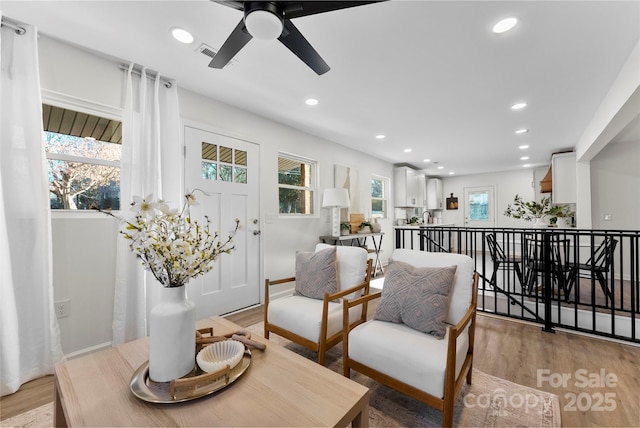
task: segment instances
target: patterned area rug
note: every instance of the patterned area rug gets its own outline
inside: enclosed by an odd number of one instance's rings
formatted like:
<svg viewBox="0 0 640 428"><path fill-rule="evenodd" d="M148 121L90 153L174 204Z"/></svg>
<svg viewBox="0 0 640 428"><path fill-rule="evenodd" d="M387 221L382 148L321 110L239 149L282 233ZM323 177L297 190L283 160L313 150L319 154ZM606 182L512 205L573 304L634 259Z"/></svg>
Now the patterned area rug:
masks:
<svg viewBox="0 0 640 428"><path fill-rule="evenodd" d="M489 375L474 369L473 374L472 385L464 385L455 405L454 426L459 427L560 427L561 423L559 399L556 395L520 385ZM442 415L440 411L433 409L418 401L378 383L359 373L352 371L351 379L369 388L371 392L369 421L371 427L419 427L442 426ZM317 361L317 354L272 333L269 339L309 359ZM326 367L342 375L342 349L340 344L329 350L326 356ZM258 323L247 328L251 333L259 336L263 336L263 323Z"/></svg>
<svg viewBox="0 0 640 428"><path fill-rule="evenodd" d="M0 421L0 427L30 428L43 427L53 427L53 403L51 402L34 409L4 420Z"/></svg>

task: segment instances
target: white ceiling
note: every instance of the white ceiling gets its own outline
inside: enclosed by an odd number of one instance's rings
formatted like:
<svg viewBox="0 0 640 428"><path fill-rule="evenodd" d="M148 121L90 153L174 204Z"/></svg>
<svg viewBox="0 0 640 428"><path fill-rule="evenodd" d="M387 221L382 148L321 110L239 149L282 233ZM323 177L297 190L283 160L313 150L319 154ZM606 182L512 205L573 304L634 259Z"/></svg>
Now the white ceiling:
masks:
<svg viewBox="0 0 640 428"><path fill-rule="evenodd" d="M220 70L208 68L209 58L197 51L202 42L217 50L243 16L240 12L210 1L4 1L0 5L3 15L38 27L41 33L127 61L133 61L177 80L180 86L318 136L370 154L393 163L407 163L438 176L454 171L457 175L518 169L526 162L534 166L549 164L551 153L573 148L640 38L640 1L390 1L305 17L292 21L331 67L329 72L319 77L280 43L253 40L235 56L235 63ZM517 16L519 24L514 30L498 36L490 31L494 23L507 16ZM183 45L172 39L168 30L176 25L188 29L196 36L193 45ZM526 109L514 112L509 107L520 100L529 103ZM313 108L303 103L310 96L321 102ZM446 168L437 171L432 163L422 162L426 157ZM517 128L531 129L526 135L514 135ZM388 137L381 141L374 139L378 133ZM517 149L522 144L531 145L528 150Z"/></svg>

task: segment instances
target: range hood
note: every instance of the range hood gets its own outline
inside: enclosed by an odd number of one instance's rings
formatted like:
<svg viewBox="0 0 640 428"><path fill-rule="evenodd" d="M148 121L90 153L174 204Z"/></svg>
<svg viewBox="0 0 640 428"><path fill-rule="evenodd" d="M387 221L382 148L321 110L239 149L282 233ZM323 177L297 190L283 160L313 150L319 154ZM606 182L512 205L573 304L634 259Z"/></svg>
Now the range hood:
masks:
<svg viewBox="0 0 640 428"><path fill-rule="evenodd" d="M540 182L540 186L541 188L540 192L543 193L548 193L552 192L552 168L550 165L548 172Z"/></svg>

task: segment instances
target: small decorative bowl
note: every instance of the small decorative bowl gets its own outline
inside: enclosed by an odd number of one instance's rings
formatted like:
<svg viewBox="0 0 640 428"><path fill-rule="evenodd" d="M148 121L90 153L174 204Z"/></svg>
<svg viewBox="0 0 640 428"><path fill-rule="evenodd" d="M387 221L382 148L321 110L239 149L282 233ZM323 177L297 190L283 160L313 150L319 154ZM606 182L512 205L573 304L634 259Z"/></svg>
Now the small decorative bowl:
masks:
<svg viewBox="0 0 640 428"><path fill-rule="evenodd" d="M238 364L242 358L244 353L245 347L241 342L230 339L227 340L216 342L204 348L198 352L196 359L198 366L204 371L208 373L212 373L217 371L228 365L232 368Z"/></svg>

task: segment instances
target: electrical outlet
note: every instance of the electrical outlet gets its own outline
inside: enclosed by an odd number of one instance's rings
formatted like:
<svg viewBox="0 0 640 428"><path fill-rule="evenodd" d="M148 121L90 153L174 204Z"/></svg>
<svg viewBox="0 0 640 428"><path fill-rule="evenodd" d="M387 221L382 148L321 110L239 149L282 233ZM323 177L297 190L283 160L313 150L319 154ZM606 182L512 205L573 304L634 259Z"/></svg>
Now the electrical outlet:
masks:
<svg viewBox="0 0 640 428"><path fill-rule="evenodd" d="M55 302L55 309L56 317L59 318L68 317L70 314L70 300L66 299L68 300L63 300Z"/></svg>

